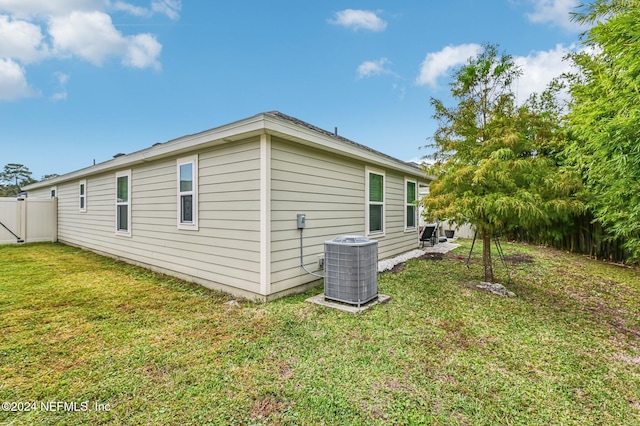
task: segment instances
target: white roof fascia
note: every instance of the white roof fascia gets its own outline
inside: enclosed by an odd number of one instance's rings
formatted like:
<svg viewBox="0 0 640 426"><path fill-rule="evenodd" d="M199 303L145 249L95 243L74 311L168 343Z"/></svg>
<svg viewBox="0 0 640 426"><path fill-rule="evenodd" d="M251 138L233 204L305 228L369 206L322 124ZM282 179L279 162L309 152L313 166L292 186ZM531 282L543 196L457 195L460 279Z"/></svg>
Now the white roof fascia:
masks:
<svg viewBox="0 0 640 426"><path fill-rule="evenodd" d="M184 153L191 151L266 133L295 141L301 144L314 147L368 163L392 169L406 174L428 180L424 172L401 161L358 145L325 135L313 130L279 118L262 113L248 118L195 134L185 136L91 166L48 180L34 183L23 187L27 191L49 186L95 174L118 170L138 164Z"/></svg>
<svg viewBox="0 0 640 426"><path fill-rule="evenodd" d="M206 147L228 142L238 139L249 137L253 135L257 136L265 131L261 117L255 116L244 120L232 123L213 129L192 135L185 136L128 154L51 179L25 186L24 190L33 190L45 186L80 178L85 176L117 170L138 164L184 153L202 147Z"/></svg>

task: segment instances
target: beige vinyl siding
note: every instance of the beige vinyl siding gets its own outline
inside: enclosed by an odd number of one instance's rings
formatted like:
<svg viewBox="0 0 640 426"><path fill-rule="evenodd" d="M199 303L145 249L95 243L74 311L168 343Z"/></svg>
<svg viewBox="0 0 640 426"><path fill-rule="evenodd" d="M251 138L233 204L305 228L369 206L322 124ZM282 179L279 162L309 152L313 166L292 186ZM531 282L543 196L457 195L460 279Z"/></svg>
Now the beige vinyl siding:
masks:
<svg viewBox="0 0 640 426"><path fill-rule="evenodd" d="M272 137L271 216L271 291L275 293L319 279L304 272L300 266L300 233L296 226L296 213L306 213L306 227L304 231L304 262L310 271L323 275L324 271L318 268L316 259L324 254L324 242L340 235L365 235L365 181L367 168L366 164ZM380 259L397 255L418 247L418 232L405 232L404 221L404 186L405 176L382 168L374 167L385 174L385 236L370 236L377 239Z"/></svg>
<svg viewBox="0 0 640 426"><path fill-rule="evenodd" d="M41 188L33 190L29 190L28 193L28 198L46 199L50 199L51 198L50 193L50 188L46 187L47 188Z"/></svg>
<svg viewBox="0 0 640 426"><path fill-rule="evenodd" d="M419 247L419 239L418 230L410 231L405 231L405 212L406 206L404 185L406 176L387 170L385 174L385 236L378 239L379 240L378 253L380 259L391 257ZM372 234L371 238L376 238Z"/></svg>
<svg viewBox="0 0 640 426"><path fill-rule="evenodd" d="M181 230L177 227L177 199L176 160L184 155L131 167L131 238L119 236L115 234L115 173L107 173L97 176L87 176L87 213L78 212L78 181L71 181L58 185L60 217L59 241L88 248L193 280L211 287L225 289L232 287L252 293L259 292L259 145L256 139L210 148L199 153L199 231Z"/></svg>
<svg viewBox="0 0 640 426"><path fill-rule="evenodd" d="M113 238L115 229L115 180L114 174L103 174L98 176L86 178L87 188L92 193L87 195L87 211L83 213L79 212L78 205L78 180L69 181L58 184L57 196L58 200L58 237L59 241L99 250Z"/></svg>
<svg viewBox="0 0 640 426"><path fill-rule="evenodd" d="M308 274L300 267L300 233L296 225L296 213L306 213L306 227L304 231L304 257L306 268L322 275L324 271L318 269L318 256L324 254L324 241L331 239L338 235L351 234L364 234L364 165L352 162L347 159L272 137L271 182L271 289L274 293L319 279Z"/></svg>

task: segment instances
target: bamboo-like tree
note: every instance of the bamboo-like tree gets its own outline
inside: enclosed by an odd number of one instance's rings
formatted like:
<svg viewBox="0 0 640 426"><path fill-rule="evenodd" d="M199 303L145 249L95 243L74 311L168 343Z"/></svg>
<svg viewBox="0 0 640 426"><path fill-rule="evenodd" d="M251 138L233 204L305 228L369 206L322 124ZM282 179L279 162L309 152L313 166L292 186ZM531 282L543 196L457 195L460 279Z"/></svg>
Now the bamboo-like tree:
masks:
<svg viewBox="0 0 640 426"><path fill-rule="evenodd" d="M584 175L586 187L592 195L589 206L596 220L602 223L610 234L623 241L632 261L640 259L640 27L640 2L636 0L598 0L588 3L573 16L577 21L591 26L583 41L584 49L573 56L573 61L580 71L573 76L570 92L573 100L568 118L570 124L578 139L572 148L572 157Z"/></svg>
<svg viewBox="0 0 640 426"><path fill-rule="evenodd" d="M582 202L575 196L580 186L576 176L560 167L554 156L546 154L557 148L560 125L556 115L545 110L539 96L537 102L518 106L511 86L522 73L510 56L499 52L496 45L485 45L479 54L455 72L450 92L457 103L454 107L446 107L442 101L432 98L431 103L435 110L433 117L439 124L432 138L435 164L427 169L427 173L435 177L430 187L430 193L423 201L429 220L448 219L458 223L472 223L482 240L484 280L492 283L494 279L491 252L491 241L493 236L512 227L528 228L551 223L582 209Z"/></svg>

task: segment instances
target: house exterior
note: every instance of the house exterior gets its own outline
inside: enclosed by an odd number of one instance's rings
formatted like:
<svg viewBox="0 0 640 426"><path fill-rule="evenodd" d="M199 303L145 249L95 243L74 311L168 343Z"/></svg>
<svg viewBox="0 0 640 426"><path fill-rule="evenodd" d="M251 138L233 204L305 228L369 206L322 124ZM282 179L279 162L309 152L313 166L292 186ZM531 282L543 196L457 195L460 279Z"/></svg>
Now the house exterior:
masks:
<svg viewBox="0 0 640 426"><path fill-rule="evenodd" d="M318 277L307 273L301 266L301 241L303 246L305 268L322 276L319 259L323 256L324 242L340 235L364 235L378 241L379 258L386 258L417 248L419 243L417 206L413 202L418 196L418 185L426 182L421 169L279 112L267 112L197 134L186 136L45 181L26 186L29 198L58 197L57 237L60 242L77 246L243 297L266 300L305 290L318 283ZM297 225L297 216L300 212L306 216L303 239Z"/></svg>

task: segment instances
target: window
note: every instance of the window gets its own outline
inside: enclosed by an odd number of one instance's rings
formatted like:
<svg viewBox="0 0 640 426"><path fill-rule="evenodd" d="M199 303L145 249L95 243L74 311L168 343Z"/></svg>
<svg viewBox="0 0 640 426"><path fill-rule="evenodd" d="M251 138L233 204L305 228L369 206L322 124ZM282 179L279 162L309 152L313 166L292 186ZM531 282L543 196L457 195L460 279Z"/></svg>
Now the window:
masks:
<svg viewBox="0 0 640 426"><path fill-rule="evenodd" d="M405 198L406 202L405 215L405 230L415 230L417 221L417 207L416 203L417 197L416 190L417 192L417 183L414 181L405 180Z"/></svg>
<svg viewBox="0 0 640 426"><path fill-rule="evenodd" d="M131 235L131 170L116 173L116 233L129 236Z"/></svg>
<svg viewBox="0 0 640 426"><path fill-rule="evenodd" d="M178 229L197 230L198 228L198 156L193 156L180 159L177 162L177 178L178 194L177 203Z"/></svg>
<svg viewBox="0 0 640 426"><path fill-rule="evenodd" d="M53 187L51 187L50 192L50 197L53 198L57 196L57 187L55 186Z"/></svg>
<svg viewBox="0 0 640 426"><path fill-rule="evenodd" d="M384 174L368 171L367 190L368 195L367 202L367 209L366 213L367 219L367 231L369 234L380 233L384 233L384 191L385 187L384 182Z"/></svg>
<svg viewBox="0 0 640 426"><path fill-rule="evenodd" d="M81 180L79 183L79 211L81 212L85 212L87 211L86 202L86 180Z"/></svg>

